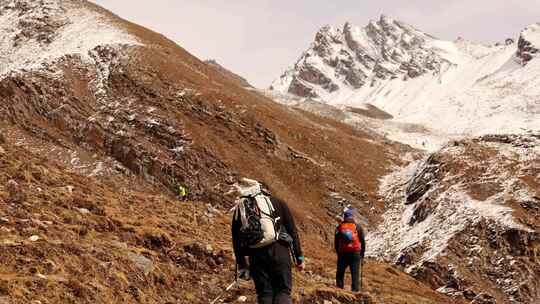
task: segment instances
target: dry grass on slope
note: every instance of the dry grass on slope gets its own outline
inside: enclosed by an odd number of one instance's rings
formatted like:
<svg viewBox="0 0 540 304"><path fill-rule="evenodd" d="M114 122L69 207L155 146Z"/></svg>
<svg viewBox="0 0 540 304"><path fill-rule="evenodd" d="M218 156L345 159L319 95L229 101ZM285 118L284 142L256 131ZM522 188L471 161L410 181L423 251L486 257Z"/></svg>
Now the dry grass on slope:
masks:
<svg viewBox="0 0 540 304"><path fill-rule="evenodd" d="M2 239L0 255L0 301L11 303L92 303L206 303L233 279L229 229L229 216L203 203L178 201L170 197L143 192L130 191L121 193L95 179L69 173L62 168L19 148L0 147L0 234ZM371 261L367 263L365 284L368 294L358 295L337 291L332 288L333 265L332 261L312 258L306 274L296 274L295 300L299 303L320 303L323 299L347 301L353 299L361 303L449 303L445 298L390 266ZM244 284L227 296L232 299L241 294L248 295L248 304L255 301L251 284ZM306 248L308 256L313 247L308 244Z"/></svg>

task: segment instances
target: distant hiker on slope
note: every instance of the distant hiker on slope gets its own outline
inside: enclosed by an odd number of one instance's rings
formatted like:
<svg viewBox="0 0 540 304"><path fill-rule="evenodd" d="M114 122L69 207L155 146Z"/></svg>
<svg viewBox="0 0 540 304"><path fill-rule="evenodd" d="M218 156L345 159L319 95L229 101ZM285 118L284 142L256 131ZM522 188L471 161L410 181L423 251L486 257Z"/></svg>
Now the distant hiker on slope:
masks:
<svg viewBox="0 0 540 304"><path fill-rule="evenodd" d="M343 220L336 228L334 244L338 258L337 262L336 283L338 288L344 288L344 278L346 269L350 267L352 279L352 291L356 292L360 291L359 281L362 269L362 261L364 257L366 245L364 233L360 225L355 222L353 208L347 207L344 211Z"/></svg>
<svg viewBox="0 0 540 304"><path fill-rule="evenodd" d="M178 185L178 196L181 201L186 201L188 197L188 190L185 186L181 185Z"/></svg>
<svg viewBox="0 0 540 304"><path fill-rule="evenodd" d="M287 205L279 199L272 197L266 188L256 181L243 179L241 185L237 186L237 195L240 197L234 210L232 225L232 235L234 251L240 272L240 277L249 278L249 272L254 280L259 303L266 304L292 304L291 295L292 290L291 253L294 257L296 265L301 271L304 267L304 262L299 239L293 218ZM249 267L245 257L249 258Z"/></svg>

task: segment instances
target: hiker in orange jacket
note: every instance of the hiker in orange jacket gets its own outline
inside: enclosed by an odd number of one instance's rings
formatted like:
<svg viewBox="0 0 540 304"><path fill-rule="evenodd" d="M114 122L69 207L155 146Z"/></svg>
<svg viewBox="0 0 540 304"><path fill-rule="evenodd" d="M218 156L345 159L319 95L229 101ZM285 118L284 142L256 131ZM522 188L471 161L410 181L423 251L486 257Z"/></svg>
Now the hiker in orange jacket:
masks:
<svg viewBox="0 0 540 304"><path fill-rule="evenodd" d="M352 291L357 292L361 290L359 285L362 263L365 252L365 235L360 225L355 222L354 215L354 210L351 208L346 208L343 217L343 221L337 226L334 240L335 248L338 258L337 264L336 283L338 288L344 288L344 278L346 269L350 267L352 279Z"/></svg>

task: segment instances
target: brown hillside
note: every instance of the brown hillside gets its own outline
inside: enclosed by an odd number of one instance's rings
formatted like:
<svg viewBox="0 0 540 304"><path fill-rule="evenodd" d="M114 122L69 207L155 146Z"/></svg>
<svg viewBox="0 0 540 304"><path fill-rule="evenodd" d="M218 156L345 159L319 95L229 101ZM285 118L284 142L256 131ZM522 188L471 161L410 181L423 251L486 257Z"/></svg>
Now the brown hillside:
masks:
<svg viewBox="0 0 540 304"><path fill-rule="evenodd" d="M219 72L237 82L237 86L238 85L245 88L250 88L252 89L253 87L246 79L232 72L231 71L220 64L215 60L213 59L209 59L211 60L206 60L205 63L214 68Z"/></svg>
<svg viewBox="0 0 540 304"><path fill-rule="evenodd" d="M0 144L0 234L2 238L0 258L0 302L5 303L208 303L233 279L232 260L227 214L202 202L181 202L165 195L129 190L120 191L115 187L91 178L67 172L66 168L54 164L25 150ZM316 303L334 299L349 303L453 303L392 266L368 260L364 284L368 294L358 295L336 291L331 286L333 270L321 260L311 259L306 274L296 273L295 297L299 303ZM251 284L242 283L241 287L232 291L226 298L233 301L241 294L248 295L248 304L255 301Z"/></svg>

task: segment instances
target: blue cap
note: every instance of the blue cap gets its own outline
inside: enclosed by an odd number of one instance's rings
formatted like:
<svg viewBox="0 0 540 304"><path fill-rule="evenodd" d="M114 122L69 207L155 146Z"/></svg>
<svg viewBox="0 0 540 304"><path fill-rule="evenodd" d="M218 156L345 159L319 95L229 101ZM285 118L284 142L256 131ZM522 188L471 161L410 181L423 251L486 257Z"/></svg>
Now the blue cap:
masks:
<svg viewBox="0 0 540 304"><path fill-rule="evenodd" d="M344 218L350 218L354 217L354 209L349 207L344 210Z"/></svg>

